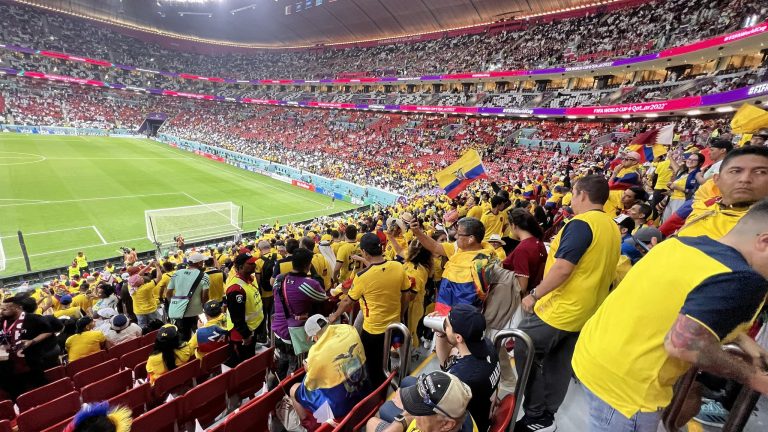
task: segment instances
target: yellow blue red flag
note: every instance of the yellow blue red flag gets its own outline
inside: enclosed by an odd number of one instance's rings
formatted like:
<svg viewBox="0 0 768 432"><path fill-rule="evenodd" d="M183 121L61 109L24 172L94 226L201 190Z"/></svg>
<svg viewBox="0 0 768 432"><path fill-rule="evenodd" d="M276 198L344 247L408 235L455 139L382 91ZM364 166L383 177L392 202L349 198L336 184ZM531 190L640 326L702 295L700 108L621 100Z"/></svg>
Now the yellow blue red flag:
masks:
<svg viewBox="0 0 768 432"><path fill-rule="evenodd" d="M460 158L449 166L435 174L437 180L440 186L450 198L454 198L472 182L478 179L488 177L480 156L476 150L471 149Z"/></svg>

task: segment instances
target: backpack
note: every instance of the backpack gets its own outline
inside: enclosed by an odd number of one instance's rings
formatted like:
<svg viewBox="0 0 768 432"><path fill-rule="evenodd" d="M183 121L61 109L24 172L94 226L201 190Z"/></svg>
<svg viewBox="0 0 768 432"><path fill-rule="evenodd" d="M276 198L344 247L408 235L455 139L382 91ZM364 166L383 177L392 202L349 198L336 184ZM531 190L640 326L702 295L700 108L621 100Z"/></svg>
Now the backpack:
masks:
<svg viewBox="0 0 768 432"><path fill-rule="evenodd" d="M262 255L261 258L264 262L258 283L260 289L264 292L272 292L272 286L270 282L273 275L274 267L277 261L277 255L274 253L269 256Z"/></svg>

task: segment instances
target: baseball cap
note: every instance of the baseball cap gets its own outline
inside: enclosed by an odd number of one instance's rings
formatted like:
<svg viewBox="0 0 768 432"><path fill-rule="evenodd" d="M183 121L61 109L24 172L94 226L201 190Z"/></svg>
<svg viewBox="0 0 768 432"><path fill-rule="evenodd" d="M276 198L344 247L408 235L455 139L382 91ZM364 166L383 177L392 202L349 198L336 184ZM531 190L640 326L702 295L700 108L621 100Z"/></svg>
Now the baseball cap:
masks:
<svg viewBox="0 0 768 432"><path fill-rule="evenodd" d="M360 243L360 249L366 252L371 255L376 256L381 255L382 251L381 242L377 235L372 233L367 233L362 236Z"/></svg>
<svg viewBox="0 0 768 432"><path fill-rule="evenodd" d="M198 263L203 262L207 259L206 258L202 253L196 252L190 255L188 259L189 262L194 264Z"/></svg>
<svg viewBox="0 0 768 432"><path fill-rule="evenodd" d="M204 304L203 309L206 315L213 317L217 317L221 315L222 311L221 302L214 300L210 300Z"/></svg>
<svg viewBox="0 0 768 432"><path fill-rule="evenodd" d="M316 336L319 332L329 324L327 319L323 315L319 314L316 314L309 317L305 323L304 328L306 334L310 337Z"/></svg>
<svg viewBox="0 0 768 432"><path fill-rule="evenodd" d="M400 396L404 410L413 416L429 416L437 414L441 414L454 419L460 419L466 412L467 406L472 396L471 388L457 377L444 371L435 371L428 374L424 374L419 377L415 385L400 389Z"/></svg>
<svg viewBox="0 0 768 432"><path fill-rule="evenodd" d="M663 234L657 228L653 227L642 227L631 237L633 238L627 240L627 242L635 246L639 246L647 251L650 250L650 246L653 238L656 238L659 243L663 240Z"/></svg>
<svg viewBox="0 0 768 432"><path fill-rule="evenodd" d="M60 302L61 304L66 305L71 304L72 300L72 296L70 295L65 295L61 297Z"/></svg>
<svg viewBox="0 0 768 432"><path fill-rule="evenodd" d="M484 317L480 311L472 305L466 304L459 304L454 306L448 314L448 318L454 333L461 335L473 356L481 358L486 358L488 349L483 336L486 328L486 322Z"/></svg>
<svg viewBox="0 0 768 432"><path fill-rule="evenodd" d="M256 263L257 259L258 258L254 257L249 253L241 253L235 258L234 262L236 266L241 266L246 263Z"/></svg>
<svg viewBox="0 0 768 432"><path fill-rule="evenodd" d="M169 324L167 324L159 329L156 339L161 341L165 341L173 339L178 337L178 330L176 326Z"/></svg>
<svg viewBox="0 0 768 432"><path fill-rule="evenodd" d="M130 323L128 319L125 315L119 314L112 317L111 322L111 328L114 330L122 330L128 327Z"/></svg>
<svg viewBox="0 0 768 432"><path fill-rule="evenodd" d="M733 149L733 145L729 140L721 139L714 139L709 143L710 147L715 148L723 149L727 151L731 151Z"/></svg>
<svg viewBox="0 0 768 432"><path fill-rule="evenodd" d="M489 244L491 242L497 242L501 244L501 245L505 245L506 243L504 242L499 234L491 234L488 240Z"/></svg>

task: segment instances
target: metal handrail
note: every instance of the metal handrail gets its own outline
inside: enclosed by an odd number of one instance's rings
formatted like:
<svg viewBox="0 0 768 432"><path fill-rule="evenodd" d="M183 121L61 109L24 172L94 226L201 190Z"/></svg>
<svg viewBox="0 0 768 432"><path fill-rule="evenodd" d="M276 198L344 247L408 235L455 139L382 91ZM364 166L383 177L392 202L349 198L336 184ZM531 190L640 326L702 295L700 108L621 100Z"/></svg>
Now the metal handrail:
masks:
<svg viewBox="0 0 768 432"><path fill-rule="evenodd" d="M679 425L681 412L686 401L696 382L696 378L701 371L700 369L694 367L681 377L677 384L673 398L669 405L665 410L663 414L663 423L666 430L670 432L676 432L684 425ZM728 416L726 422L721 431L724 432L738 432L742 431L748 420L761 394L744 385L738 396L733 409ZM723 350L731 354L742 357L747 356L739 346L733 344L729 344L722 347Z"/></svg>
<svg viewBox="0 0 768 432"><path fill-rule="evenodd" d="M508 329L498 332L494 337L494 346L497 352L502 349L502 343L509 338L515 338L525 344L527 352L524 365L521 373L517 380L514 393L515 397L512 415L512 423L513 425L518 416L521 405L522 398L531 372L533 367L534 357L535 351L532 339L524 331L517 329Z"/></svg>
<svg viewBox="0 0 768 432"><path fill-rule="evenodd" d="M383 360L383 371L386 377L391 373L390 367L390 354L393 331L399 331L403 336L403 342L399 349L400 359L397 376L392 381L398 389L402 380L408 373L410 365L410 357L411 335L407 327L401 323L392 323L387 328L385 332Z"/></svg>

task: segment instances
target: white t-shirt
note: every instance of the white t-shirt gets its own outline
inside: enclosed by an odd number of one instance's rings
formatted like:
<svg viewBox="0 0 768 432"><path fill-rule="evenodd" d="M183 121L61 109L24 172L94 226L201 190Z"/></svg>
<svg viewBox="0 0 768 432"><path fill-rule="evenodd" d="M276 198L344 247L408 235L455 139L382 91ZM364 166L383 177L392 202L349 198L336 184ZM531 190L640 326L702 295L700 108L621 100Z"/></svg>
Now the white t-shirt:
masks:
<svg viewBox="0 0 768 432"><path fill-rule="evenodd" d="M111 345L115 345L125 341L137 338L142 336L142 328L135 323L131 323L127 328L119 332L116 331L110 327L104 333L107 340Z"/></svg>

